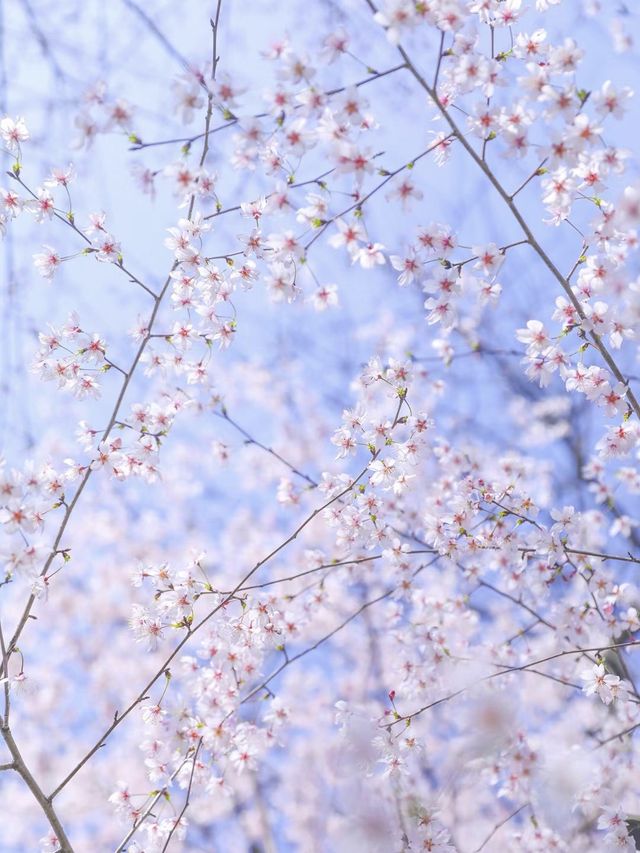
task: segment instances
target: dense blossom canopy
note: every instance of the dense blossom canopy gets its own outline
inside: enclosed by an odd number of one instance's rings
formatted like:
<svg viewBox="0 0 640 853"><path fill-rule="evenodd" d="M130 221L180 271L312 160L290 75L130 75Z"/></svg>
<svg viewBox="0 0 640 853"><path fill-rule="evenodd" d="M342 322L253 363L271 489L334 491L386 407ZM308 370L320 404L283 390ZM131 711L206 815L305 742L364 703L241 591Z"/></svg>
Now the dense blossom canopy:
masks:
<svg viewBox="0 0 640 853"><path fill-rule="evenodd" d="M91 3L16 0L16 17L3 19L0 132L5 169L0 189L3 308L2 458L0 462L0 853L75 851L300 851L307 853L634 851L640 843L640 583L640 439L638 242L640 186L634 140L635 11L596 0L371 0L238 4L225 0L185 4Z"/></svg>

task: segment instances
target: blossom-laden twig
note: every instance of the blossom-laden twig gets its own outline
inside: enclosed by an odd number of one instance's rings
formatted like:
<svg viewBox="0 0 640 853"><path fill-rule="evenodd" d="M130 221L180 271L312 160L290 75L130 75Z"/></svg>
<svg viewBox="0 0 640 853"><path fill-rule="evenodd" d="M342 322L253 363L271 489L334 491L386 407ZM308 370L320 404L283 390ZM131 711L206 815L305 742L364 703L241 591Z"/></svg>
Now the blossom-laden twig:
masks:
<svg viewBox="0 0 640 853"><path fill-rule="evenodd" d="M140 215L123 241L111 232L112 214L87 211L74 166L56 167L37 185L38 142L21 116L0 118L8 185L0 190L0 232L36 223L72 246L66 251L47 244L33 258L46 287L57 288L49 324L40 330L33 372L73 399L44 424L30 458L0 462L2 733L16 814L8 829L25 849L36 845L30 826L49 821L42 853L95 845L156 852L214 846L218 830L233 844L366 849L487 849L634 848L640 609L637 577L640 411L630 366L640 329L634 265L640 210L638 188L622 186L627 152L611 145L610 119L620 117L631 92L607 81L590 92L581 87L582 49L540 1L523 31L518 0L363 2L378 30L351 38L351 10L315 52L310 31L319 9L305 9L305 25L269 46L249 88L240 79L254 70L233 32L220 69L221 3L214 10L204 64L192 61L186 32L172 32L167 15L124 3L149 36L135 51L137 68L156 50L181 69L174 81L147 81L130 103L126 87L100 80L78 102L77 143L88 150L98 135L134 150L133 178L164 212L168 188L179 212L163 243L173 257L163 278L137 272L128 247L147 249L147 219ZM127 342L107 288L91 299L92 325L74 309L62 323L54 314L71 300L75 277L114 266L128 280L127 303L143 305ZM59 51L33 1L22 4L27 28L66 87L74 78L57 64ZM117 820L105 819L94 796L107 785ZM560 237L552 243L537 236L540 209ZM77 406L82 412L75 451L67 433ZM77 172L83 179L94 155L81 154ZM260 39L248 26L249 50Z"/></svg>

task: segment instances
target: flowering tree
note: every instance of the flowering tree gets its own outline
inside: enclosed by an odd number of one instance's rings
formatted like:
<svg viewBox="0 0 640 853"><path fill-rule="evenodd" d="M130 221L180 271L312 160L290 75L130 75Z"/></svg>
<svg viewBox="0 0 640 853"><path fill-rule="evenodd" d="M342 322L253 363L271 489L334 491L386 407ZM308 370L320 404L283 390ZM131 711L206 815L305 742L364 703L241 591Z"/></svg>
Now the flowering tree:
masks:
<svg viewBox="0 0 640 853"><path fill-rule="evenodd" d="M424 851L635 850L640 839L638 633L640 398L634 369L640 320L637 262L640 186L632 153L620 145L633 126L631 11L556 0L355 0L342 4L259 4L244 10L222 0L155 12L131 0L101 10L99 44L114 42L110 58L82 40L95 4L63 3L64 34L45 5L23 0L5 49L34 45L56 98L22 95L26 79L2 76L4 176L0 194L4 292L0 619L1 851ZM68 47L78 50L95 81L89 89Z"/></svg>

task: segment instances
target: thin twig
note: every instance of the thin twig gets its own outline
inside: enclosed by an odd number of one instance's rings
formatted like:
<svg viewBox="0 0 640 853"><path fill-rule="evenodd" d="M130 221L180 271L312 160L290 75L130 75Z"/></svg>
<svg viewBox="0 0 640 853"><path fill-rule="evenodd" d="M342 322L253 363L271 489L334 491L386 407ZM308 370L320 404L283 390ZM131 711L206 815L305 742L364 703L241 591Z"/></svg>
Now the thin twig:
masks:
<svg viewBox="0 0 640 853"><path fill-rule="evenodd" d="M114 853L121 853L125 850L126 846L145 820L151 815L155 805L167 794L170 785L190 759L190 753L194 746L190 746L184 759L169 778L168 784L156 791L150 803L143 813L137 818L132 827L114 851ZM199 744L202 742L200 738ZM195 758L194 760L194 768L195 766Z"/></svg>
<svg viewBox="0 0 640 853"><path fill-rule="evenodd" d="M480 853L488 843L503 826L516 816L524 809L531 804L528 802L522 805L497 824L494 827L490 833L480 845L472 853Z"/></svg>
<svg viewBox="0 0 640 853"><path fill-rule="evenodd" d="M552 655L517 666L506 666L498 672L483 677L473 684L478 684L504 675L528 670L543 663L549 662L570 655L578 655L595 652L599 653L605 651L621 649L640 645L640 640L623 643L565 650ZM472 685L459 689L424 706L409 714L396 716L390 723L385 723L385 726L393 726L401 722L405 722L412 719L426 711L459 696L467 691Z"/></svg>
<svg viewBox="0 0 640 853"><path fill-rule="evenodd" d="M274 450L253 437L229 415L224 406L220 412L216 411L214 414L226 421L245 437L247 444L254 445L263 450L286 466L295 474L309 483L311 487L318 487L317 481L299 470L291 463Z"/></svg>
<svg viewBox="0 0 640 853"><path fill-rule="evenodd" d="M162 849L161 853L166 853L167 850L172 837L189 806L194 777L198 755L203 743L202 737L198 741L196 749L192 759L192 765L186 795L185 802L180 812L174 822L174 824L169 833Z"/></svg>

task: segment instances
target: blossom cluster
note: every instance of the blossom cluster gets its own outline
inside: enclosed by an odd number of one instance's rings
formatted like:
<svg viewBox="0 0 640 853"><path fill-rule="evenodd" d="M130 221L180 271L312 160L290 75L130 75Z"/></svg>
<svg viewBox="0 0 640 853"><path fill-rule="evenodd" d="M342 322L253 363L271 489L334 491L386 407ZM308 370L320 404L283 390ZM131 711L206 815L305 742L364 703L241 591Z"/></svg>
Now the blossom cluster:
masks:
<svg viewBox="0 0 640 853"><path fill-rule="evenodd" d="M54 305L24 344L31 362L24 397L59 400L17 453L12 444L0 465L0 694L1 776L17 814L7 827L7 845L51 853L88 847L155 853L199 848L329 851L635 850L638 828L640 584L637 496L640 492L640 412L633 366L640 332L637 263L640 188L625 176L634 156L614 141L633 102L630 86L602 79L587 90L594 58L563 22L560 0L432 0L368 2L366 43L349 15L323 39L282 36L261 51L259 79L247 80L228 55L224 1L209 22L211 42L187 61L142 8L136 16L181 68L151 96L99 79L77 102L73 164L43 165L26 107L0 119L0 138L9 167L0 194L0 230L12 251L25 245L34 285ZM151 259L144 260L147 231L83 195L82 176L103 144L124 153L156 236ZM87 268L96 275L96 288L86 297ZM127 286L122 301L103 281ZM613 50L632 48L618 31ZM478 221L460 206L484 208Z"/></svg>

